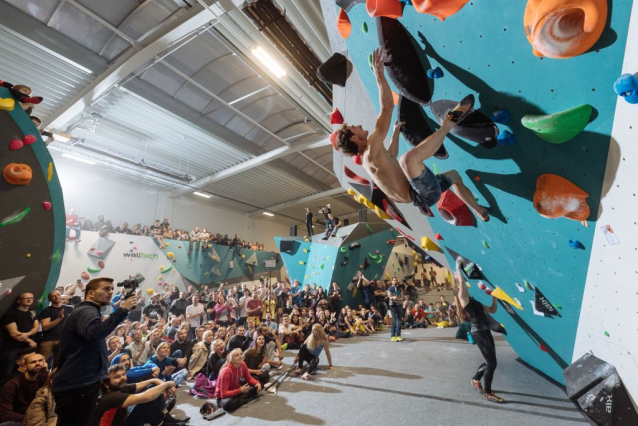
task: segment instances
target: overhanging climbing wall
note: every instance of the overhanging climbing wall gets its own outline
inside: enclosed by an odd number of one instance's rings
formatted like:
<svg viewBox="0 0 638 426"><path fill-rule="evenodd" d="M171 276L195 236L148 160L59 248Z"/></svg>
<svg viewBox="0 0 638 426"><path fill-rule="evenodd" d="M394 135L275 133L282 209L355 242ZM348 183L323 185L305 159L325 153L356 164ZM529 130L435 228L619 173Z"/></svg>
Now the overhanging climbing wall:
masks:
<svg viewBox="0 0 638 426"><path fill-rule="evenodd" d="M434 218L428 218L409 205L396 205L411 228L394 220L387 221L419 244L424 236L445 249L443 253L427 252L445 266L455 261L446 247L481 266L487 286L498 286L513 300L518 299L523 311L501 303L496 319L508 329L508 341L525 361L562 383L562 369L571 363L599 204L601 198L608 150L616 142L610 138L616 103L613 82L620 75L626 42L631 1L614 3L601 38L590 52L568 59L552 59L534 56L523 25L526 2L510 2L505 6L497 0L470 2L443 22L431 15L418 13L408 4L398 20L413 40L395 48L398 52L414 46L413 64L421 62L423 70L441 68L442 78L429 79L423 74L415 77L418 84L431 86L433 108L422 106L432 127L443 100L457 101L470 92L477 97L476 108L487 117L497 110L508 110L511 120L506 124L498 124L498 132L510 131L516 138L515 142L507 138L499 144L483 139L481 144L467 138L467 134L447 137L444 144L449 154L448 160L428 159L426 165L441 172L456 169L480 203L490 207L491 221L467 226L454 226L443 220L436 210ZM322 4L333 50L344 52L357 71L350 76L344 89L335 86L335 104L349 124L362 124L370 130L379 109L376 81L369 65L369 56L379 44L376 19L369 16L363 3L354 5L347 13L353 30L344 43L336 29L338 8L333 1L323 0ZM554 174L569 180L590 195L585 199L591 211L585 223L564 218L548 219L537 214L533 203L537 180L542 174ZM557 113L584 104L592 105L594 111L583 131L566 143L549 143L521 124L522 116ZM361 166L335 151L335 169L343 187L350 189L355 181L344 173L344 166L363 178L370 178ZM561 316L535 313L532 304L537 287ZM477 288L477 280L469 280L471 294L483 303L489 303L489 297ZM531 123L534 128L555 123L555 118ZM411 147L402 137L399 156ZM571 248L569 240L582 242L582 248ZM578 210L578 201L571 197L574 205L567 205L568 209ZM433 237L436 232L444 238L439 241ZM391 83L394 92L401 91Z"/></svg>
<svg viewBox="0 0 638 426"><path fill-rule="evenodd" d="M30 292L40 299L39 306L46 300L46 294L56 285L60 270L60 262L64 253L65 213L62 192L53 161L36 128L17 102L11 110L5 109L12 98L9 90L0 87L0 167L3 172L0 182L0 317L6 312L20 293ZM32 180L26 185L8 183L28 178Z"/></svg>
<svg viewBox="0 0 638 426"><path fill-rule="evenodd" d="M333 282L337 282L343 294L342 306L348 304L355 306L363 301L361 295L357 293L351 284L358 271L362 271L367 279L371 280L382 279L385 275L385 268L396 237L396 231L386 224L382 223L360 223L340 228L337 236L324 240L321 233L310 238L287 237L275 238L291 282L297 279L302 285L315 283L326 290L330 288ZM291 252L284 251L281 244L286 241L292 243Z"/></svg>

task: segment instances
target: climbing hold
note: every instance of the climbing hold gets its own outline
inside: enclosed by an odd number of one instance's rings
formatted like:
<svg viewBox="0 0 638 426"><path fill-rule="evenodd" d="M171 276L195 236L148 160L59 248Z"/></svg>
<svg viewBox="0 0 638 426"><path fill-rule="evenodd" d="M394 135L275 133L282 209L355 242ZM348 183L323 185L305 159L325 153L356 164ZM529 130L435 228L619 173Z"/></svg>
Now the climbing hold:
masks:
<svg viewBox="0 0 638 426"><path fill-rule="evenodd" d="M323 270L325 266L324 262L323 264L322 262L319 266L321 270L322 269Z"/></svg>
<svg viewBox="0 0 638 426"><path fill-rule="evenodd" d="M542 293L537 286L534 291L535 291L535 299L534 304L536 310L545 314L562 317L561 315Z"/></svg>
<svg viewBox="0 0 638 426"><path fill-rule="evenodd" d="M177 259L173 259L172 262L175 263L177 262Z"/></svg>
<svg viewBox="0 0 638 426"><path fill-rule="evenodd" d="M340 246L340 250L341 252L345 252L347 251L347 247L343 246L341 248Z"/></svg>
<svg viewBox="0 0 638 426"><path fill-rule="evenodd" d="M443 72L440 67L435 67L437 68L427 70L427 74L428 78L435 79L437 79L443 77Z"/></svg>
<svg viewBox="0 0 638 426"><path fill-rule="evenodd" d="M242 256L242 259L245 259L246 255L245 257L245 254L242 254L241 258Z"/></svg>
<svg viewBox="0 0 638 426"><path fill-rule="evenodd" d="M506 302L518 309L523 311L523 307L513 299L499 287L497 287L492 291L491 295L496 298L498 299Z"/></svg>
<svg viewBox="0 0 638 426"><path fill-rule="evenodd" d="M299 261L300 266L301 265L305 265L307 263L304 261Z"/></svg>
<svg viewBox="0 0 638 426"><path fill-rule="evenodd" d="M493 290L489 289L488 287L486 290L485 288L485 293L488 295L493 295Z"/></svg>
<svg viewBox="0 0 638 426"><path fill-rule="evenodd" d="M394 245L396 242L396 240L392 239L391 239L387 241L386 244L390 245Z"/></svg>
<svg viewBox="0 0 638 426"><path fill-rule="evenodd" d="M403 219L398 213L389 201L383 198L382 202L384 209L386 215L393 219L398 221L399 223L403 222Z"/></svg>
<svg viewBox="0 0 638 426"><path fill-rule="evenodd" d="M584 221L590 216L590 209L586 201L589 194L563 177L552 174L544 174L537 179L536 188L533 199L533 204L534 208L541 216L552 219L564 216L570 220Z"/></svg>
<svg viewBox="0 0 638 426"><path fill-rule="evenodd" d="M87 272L92 273L96 273L101 272L101 269L99 268L95 268L87 267Z"/></svg>
<svg viewBox="0 0 638 426"><path fill-rule="evenodd" d="M308 253L308 250L306 249L301 250L305 253Z"/></svg>
<svg viewBox="0 0 638 426"><path fill-rule="evenodd" d="M11 98L0 98L0 110L11 111L14 109L15 105L15 100Z"/></svg>
<svg viewBox="0 0 638 426"><path fill-rule="evenodd" d="M364 265L359 265L359 269L363 270L364 269Z"/></svg>
<svg viewBox="0 0 638 426"><path fill-rule="evenodd" d="M434 133L432 120L426 115L422 107L417 103L401 95L398 104L398 121L404 123L400 130L404 138L413 146L417 146L425 139ZM434 157L438 159L446 159L450 156L442 143L441 147L434 153Z"/></svg>
<svg viewBox="0 0 638 426"><path fill-rule="evenodd" d="M443 252L440 247L427 237L423 237L421 241L421 248L422 248L429 251L434 251Z"/></svg>
<svg viewBox="0 0 638 426"><path fill-rule="evenodd" d="M364 272L370 265L370 263L367 258L364 258L364 263L363 268Z"/></svg>
<svg viewBox="0 0 638 426"><path fill-rule="evenodd" d="M525 115L521 120L522 125L531 130L540 138L550 143L559 144L566 142L578 135L586 126L589 123L593 110L589 104L584 104L565 111L557 113L545 115Z"/></svg>
<svg viewBox="0 0 638 426"><path fill-rule="evenodd" d="M349 18L347 14L344 10L340 8L338 16L337 27L339 33L344 40L350 36L352 30L352 26Z"/></svg>
<svg viewBox="0 0 638 426"><path fill-rule="evenodd" d="M133 250L137 250L137 247L135 246L134 245Z"/></svg>
<svg viewBox="0 0 638 426"><path fill-rule="evenodd" d="M628 103L633 104L638 104L638 77L630 73L621 75L615 82L614 85L614 90L616 94L624 98Z"/></svg>
<svg viewBox="0 0 638 426"><path fill-rule="evenodd" d="M520 292L524 293L525 292L525 288L518 283L515 283L515 284L519 291Z"/></svg>
<svg viewBox="0 0 638 426"><path fill-rule="evenodd" d="M23 211L16 215L2 222L0 222L0 228L13 224L20 222L30 211L31 209L28 207L23 210Z"/></svg>
<svg viewBox="0 0 638 426"><path fill-rule="evenodd" d="M173 259L174 255L174 253L172 252L168 252L166 255L168 259Z"/></svg>
<svg viewBox="0 0 638 426"><path fill-rule="evenodd" d="M3 176L7 182L13 185L28 185L32 178L32 169L26 164L11 163L4 167Z"/></svg>
<svg viewBox="0 0 638 426"><path fill-rule="evenodd" d="M368 180L364 178L359 176L351 170L346 166L344 166L344 174L349 178L360 184L370 186L370 182Z"/></svg>
<svg viewBox="0 0 638 426"><path fill-rule="evenodd" d="M609 337L610 335L606 330L604 333L606 337Z"/></svg>
<svg viewBox="0 0 638 426"><path fill-rule="evenodd" d="M49 210L51 210L52 206L51 202L45 201L42 203L43 208L48 211Z"/></svg>
<svg viewBox="0 0 638 426"><path fill-rule="evenodd" d="M408 30L396 19L382 17L377 20L377 34L379 45L385 49L390 59L386 64L386 74L395 87L398 93L414 102L425 105L430 105L434 84L432 79L427 79L426 71L430 66L425 55L420 54L415 47L416 43Z"/></svg>
<svg viewBox="0 0 638 426"><path fill-rule="evenodd" d="M485 239L484 241L483 239L482 243L485 248L490 249L490 246Z"/></svg>
<svg viewBox="0 0 638 426"><path fill-rule="evenodd" d="M397 18L401 17L403 12L401 2L398 0L366 0L366 9L370 17L376 17Z"/></svg>
<svg viewBox="0 0 638 426"><path fill-rule="evenodd" d="M490 116L491 120L497 123L502 124L506 124L510 121L511 117L510 113L509 111L504 109L505 110L498 110L493 112Z"/></svg>
<svg viewBox="0 0 638 426"><path fill-rule="evenodd" d="M36 142L37 138L33 135L25 135L22 140L22 141L24 144L25 145L30 145Z"/></svg>
<svg viewBox="0 0 638 426"><path fill-rule="evenodd" d="M477 284L478 287L482 290L486 290L487 288L487 286L481 281L480 280Z"/></svg>
<svg viewBox="0 0 638 426"><path fill-rule="evenodd" d="M158 279L160 282L163 278L164 277L160 275L159 277L158 275Z"/></svg>
<svg viewBox="0 0 638 426"><path fill-rule="evenodd" d="M438 240L443 240L443 237L438 233L436 233L435 238Z"/></svg>
<svg viewBox="0 0 638 426"><path fill-rule="evenodd" d="M465 139L475 142L488 149L496 146L499 129L488 117L476 110L471 109L469 114L463 120L463 121L453 128L450 133ZM457 101L447 100L440 100L432 103L430 110L435 117L440 125L448 114L458 103Z"/></svg>
<svg viewBox="0 0 638 426"><path fill-rule="evenodd" d="M474 217L468 206L451 190L447 190L442 195L437 204L437 209L443 220L452 225L457 226L472 226L474 223Z"/></svg>
<svg viewBox="0 0 638 426"><path fill-rule="evenodd" d="M335 108L331 115L331 121L330 119L331 124L342 124L344 123L344 119L342 115L338 109L336 108Z"/></svg>
<svg viewBox="0 0 638 426"><path fill-rule="evenodd" d="M361 247L361 244L358 242L354 242L350 244L349 249L352 250L356 249Z"/></svg>
<svg viewBox="0 0 638 426"><path fill-rule="evenodd" d="M368 33L368 26L366 22L363 22L362 27L361 29L363 33Z"/></svg>
<svg viewBox="0 0 638 426"><path fill-rule="evenodd" d="M556 59L562 59L577 56L586 52L596 43L602 34L607 21L608 5L607 0L590 0L586 1L570 0L528 0L523 21L525 32L535 56L544 56Z"/></svg>
<svg viewBox="0 0 638 426"><path fill-rule="evenodd" d="M465 6L465 4L470 0L411 0L416 12L433 15L443 21L448 17L456 13Z"/></svg>
<svg viewBox="0 0 638 426"><path fill-rule="evenodd" d="M216 267L213 267L211 271L211 273L217 276L220 276L221 274L220 270ZM248 265L248 268L250 272L250 265ZM251 272L252 274L252 271Z"/></svg>
<svg viewBox="0 0 638 426"><path fill-rule="evenodd" d="M345 256L344 259L344 260L341 264L341 266L346 266L349 261L349 257Z"/></svg>
<svg viewBox="0 0 638 426"><path fill-rule="evenodd" d="M497 143L504 146L513 145L517 141L516 137L513 133L508 130L502 130L497 137Z"/></svg>
<svg viewBox="0 0 638 426"><path fill-rule="evenodd" d="M53 172L53 164L51 161L48 165L47 176L47 181L50 182L52 178Z"/></svg>
<svg viewBox="0 0 638 426"><path fill-rule="evenodd" d="M548 352L548 349L541 343L539 343L539 349L540 349L544 352Z"/></svg>
<svg viewBox="0 0 638 426"><path fill-rule="evenodd" d="M583 244L580 241L576 240L569 240L569 246L574 249L580 249L584 250L585 248Z"/></svg>
<svg viewBox="0 0 638 426"><path fill-rule="evenodd" d="M373 232L371 228L367 222L365 225L365 226L367 230L371 233Z"/></svg>
<svg viewBox="0 0 638 426"><path fill-rule="evenodd" d="M528 282L530 281L524 280L523 281L523 282L527 288L528 289L532 291L534 290L534 287Z"/></svg>
<svg viewBox="0 0 638 426"><path fill-rule="evenodd" d="M24 144L21 140L17 139L15 139L11 141L9 145L9 149L13 151L17 150L23 147L24 145Z"/></svg>
<svg viewBox="0 0 638 426"><path fill-rule="evenodd" d="M559 305L555 303L552 303L553 306L557 309L562 310L562 306Z"/></svg>
<svg viewBox="0 0 638 426"><path fill-rule="evenodd" d="M357 154L352 157L353 158L353 162L357 165L362 165L362 156L361 154Z"/></svg>
<svg viewBox="0 0 638 426"><path fill-rule="evenodd" d="M334 53L330 58L318 67L316 74L320 80L328 84L335 84L344 87L347 79L352 71L352 65L348 59L343 55L339 53Z"/></svg>
<svg viewBox="0 0 638 426"><path fill-rule="evenodd" d="M440 171L437 164L436 163L432 163L432 170L435 175L440 174L442 173Z"/></svg>
<svg viewBox="0 0 638 426"><path fill-rule="evenodd" d="M168 247L169 245L169 243L167 242L163 244L165 245L163 246Z"/></svg>
<svg viewBox="0 0 638 426"><path fill-rule="evenodd" d="M471 288L471 284L469 282L465 282L466 286L466 287Z"/></svg>
<svg viewBox="0 0 638 426"><path fill-rule="evenodd" d="M85 280L89 280L90 278L89 274L88 273L83 271L81 274L81 279Z"/></svg>
<svg viewBox="0 0 638 426"><path fill-rule="evenodd" d="M103 252L98 250L96 253L97 256L101 256L103 253Z"/></svg>

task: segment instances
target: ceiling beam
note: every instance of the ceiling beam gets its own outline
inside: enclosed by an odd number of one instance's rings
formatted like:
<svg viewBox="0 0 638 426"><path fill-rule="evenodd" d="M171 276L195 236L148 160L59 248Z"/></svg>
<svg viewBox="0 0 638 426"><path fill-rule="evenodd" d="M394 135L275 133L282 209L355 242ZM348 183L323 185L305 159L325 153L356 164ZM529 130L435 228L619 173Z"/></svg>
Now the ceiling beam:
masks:
<svg viewBox="0 0 638 426"><path fill-rule="evenodd" d="M341 187L336 188L332 189L326 191L314 194L294 200L290 201L267 207L262 210L259 210L249 214L249 217L256 217L262 215L264 211L276 212L283 209L288 208L302 204L306 204L316 200L331 197L338 196L347 193L345 189Z"/></svg>

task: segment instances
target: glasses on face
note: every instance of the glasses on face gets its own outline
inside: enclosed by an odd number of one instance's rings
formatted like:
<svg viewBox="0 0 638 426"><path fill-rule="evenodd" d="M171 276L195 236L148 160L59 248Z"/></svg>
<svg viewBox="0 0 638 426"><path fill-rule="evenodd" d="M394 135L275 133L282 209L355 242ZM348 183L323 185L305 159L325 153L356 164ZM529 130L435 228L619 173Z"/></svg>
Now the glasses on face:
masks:
<svg viewBox="0 0 638 426"><path fill-rule="evenodd" d="M20 298L20 300L32 300L35 298L31 297L23 297L25 298Z"/></svg>

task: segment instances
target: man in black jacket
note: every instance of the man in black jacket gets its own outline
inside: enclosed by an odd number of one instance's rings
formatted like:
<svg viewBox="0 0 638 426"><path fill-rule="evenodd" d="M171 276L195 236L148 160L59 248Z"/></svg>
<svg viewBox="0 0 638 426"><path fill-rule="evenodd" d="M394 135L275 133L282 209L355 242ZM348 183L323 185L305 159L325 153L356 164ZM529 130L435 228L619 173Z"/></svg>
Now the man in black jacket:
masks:
<svg viewBox="0 0 638 426"><path fill-rule="evenodd" d="M69 315L61 333L58 369L52 383L52 391L56 402L57 426L70 426L80 424L92 418L96 406L101 380L107 378L108 358L105 338L126 318L130 309L134 308L137 302L136 297L131 297L121 302L120 307L113 312L108 319L102 321L101 308L110 304L114 287L112 278L95 278L86 285L85 300Z"/></svg>

